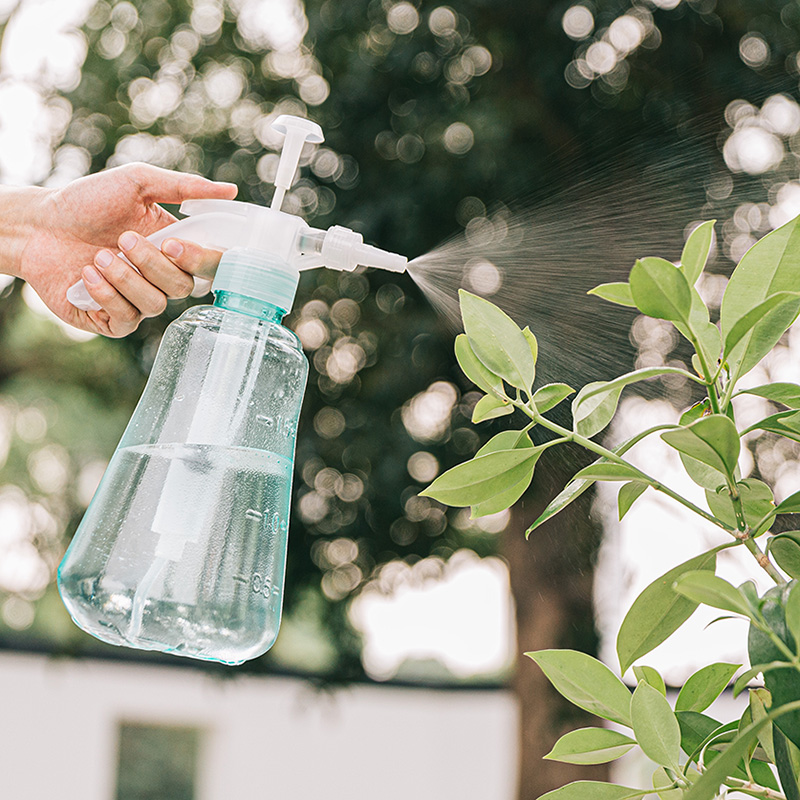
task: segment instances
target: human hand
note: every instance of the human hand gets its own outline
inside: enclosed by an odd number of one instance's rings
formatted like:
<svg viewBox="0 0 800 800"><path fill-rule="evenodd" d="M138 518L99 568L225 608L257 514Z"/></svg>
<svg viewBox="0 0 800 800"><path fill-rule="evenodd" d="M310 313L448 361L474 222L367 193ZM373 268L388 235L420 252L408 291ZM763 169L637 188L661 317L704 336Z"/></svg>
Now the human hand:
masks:
<svg viewBox="0 0 800 800"><path fill-rule="evenodd" d="M160 249L146 238L134 231L126 231L118 238L118 249L124 254L124 258L108 249L102 249L95 255L94 264L85 266L82 271L82 279L90 295L108 316L108 321L98 312L86 312L98 316L105 335L112 336L124 335L136 327L143 317L158 315L164 311L168 299L188 297L194 287L193 276L209 280L213 278L222 255L220 251L205 248L193 242L170 237L164 240Z"/></svg>
<svg viewBox="0 0 800 800"><path fill-rule="evenodd" d="M9 213L24 217L16 226L9 273L24 278L59 317L75 327L113 337L125 336L134 330L144 317L162 313L168 297L188 296L193 284L189 273L211 277L221 254L173 239L164 241L164 254L143 238L175 221L175 217L157 203L175 203L198 198L232 199L238 190L234 184L216 183L195 175L170 171L144 164L130 164L81 178L61 189L25 190L24 201ZM66 289L83 277L90 295L103 307L99 311L81 311L66 301ZM142 274L114 254L120 248ZM174 257L167 258L170 245L184 248Z"/></svg>

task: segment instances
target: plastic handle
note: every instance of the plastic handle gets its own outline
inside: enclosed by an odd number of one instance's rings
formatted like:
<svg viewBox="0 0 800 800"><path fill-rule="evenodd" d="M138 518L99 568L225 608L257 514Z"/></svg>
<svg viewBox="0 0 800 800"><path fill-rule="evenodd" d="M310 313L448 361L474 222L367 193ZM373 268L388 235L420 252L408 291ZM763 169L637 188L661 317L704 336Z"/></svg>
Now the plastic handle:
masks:
<svg viewBox="0 0 800 800"><path fill-rule="evenodd" d="M174 237L186 239L205 247L221 250L226 250L234 246L243 234L245 218L220 210L197 214L168 225L147 237L148 241L159 247L168 238ZM100 310L101 306L92 299L82 279L81 280L69 287L66 294L67 299L72 305L81 310ZM195 277L195 287L192 296L201 296L210 290L209 282ZM198 201L188 201L195 204L214 201ZM119 256L130 263L120 252Z"/></svg>

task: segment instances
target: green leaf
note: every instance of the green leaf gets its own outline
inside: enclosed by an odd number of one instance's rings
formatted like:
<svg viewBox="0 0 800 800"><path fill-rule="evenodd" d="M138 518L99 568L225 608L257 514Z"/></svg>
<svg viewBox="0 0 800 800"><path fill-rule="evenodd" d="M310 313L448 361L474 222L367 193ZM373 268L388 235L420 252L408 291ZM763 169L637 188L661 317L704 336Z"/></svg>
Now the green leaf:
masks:
<svg viewBox="0 0 800 800"><path fill-rule="evenodd" d="M795 641L795 651L800 643L800 583L793 582L793 586L789 592L784 609L786 625L789 632L793 637Z"/></svg>
<svg viewBox="0 0 800 800"><path fill-rule="evenodd" d="M749 697L749 705L753 721L759 721L768 715L768 711L771 704L771 698L768 691L762 688L758 688L750 690ZM775 758L773 738L773 727L770 725L761 729L758 735L759 744L760 744L770 762L775 763Z"/></svg>
<svg viewBox="0 0 800 800"><path fill-rule="evenodd" d="M676 717L678 721L681 733L681 748L691 760L696 760L699 756L702 749L715 734L731 727L724 726L716 720L699 712L689 711L676 711Z"/></svg>
<svg viewBox="0 0 800 800"><path fill-rule="evenodd" d="M725 483L725 478L724 474L701 462L682 453L678 453L687 473L694 482L704 488L713 490ZM709 414L709 399L705 399L694 405L681 416L680 421L681 428L686 426Z"/></svg>
<svg viewBox="0 0 800 800"><path fill-rule="evenodd" d="M622 389L630 384L666 375L675 374L700 383L700 379L683 369L672 367L648 367L628 373L608 382L593 382L583 387L573 402L572 408L575 431L584 436L591 437L608 425L615 413Z"/></svg>
<svg viewBox="0 0 800 800"><path fill-rule="evenodd" d="M532 448L533 446L529 436L525 430L515 431L511 430L507 430L499 433L494 436L481 447L476 453L476 457L503 450L510 450L520 448Z"/></svg>
<svg viewBox="0 0 800 800"><path fill-rule="evenodd" d="M695 228L688 238L684 246L681 257L681 269L690 285L695 284L705 267L710 251L713 239L714 227L716 220L710 220L702 223Z"/></svg>
<svg viewBox="0 0 800 800"><path fill-rule="evenodd" d="M742 371L746 372L762 359L772 349L795 318L800 307L800 292L781 292L770 296L754 307L736 322L726 336L722 360L727 360L731 353L746 336L750 334L746 354L743 358Z"/></svg>
<svg viewBox="0 0 800 800"><path fill-rule="evenodd" d="M517 483L512 484L502 491L487 500L472 506L470 518L473 519L497 513L515 504L531 483L538 457L538 454L529 467L529 471L522 476ZM477 452L476 457L503 450L527 448L533 448L533 445L527 433L523 431L503 431L495 435Z"/></svg>
<svg viewBox="0 0 800 800"><path fill-rule="evenodd" d="M510 486L517 483L528 473L531 463L538 459L542 448L523 448L495 452L480 456L454 467L441 475L420 494L437 500L447 505L456 506L469 506L484 502Z"/></svg>
<svg viewBox="0 0 800 800"><path fill-rule="evenodd" d="M697 570L707 570L712 574L716 566L716 554L719 547L691 559L673 568L655 580L642 591L626 614L619 631L616 646L621 672L625 673L635 660L651 651L669 637L692 615L698 604L675 592L673 586L676 580L683 574Z"/></svg>
<svg viewBox="0 0 800 800"><path fill-rule="evenodd" d="M638 682L644 681L657 690L666 697L666 687L663 678L657 670L649 666L642 665L633 667L633 672L638 684Z"/></svg>
<svg viewBox="0 0 800 800"><path fill-rule="evenodd" d="M773 761L776 766L781 784L786 800L800 800L800 787L798 787L797 774L790 753L788 740L777 727L773 730L774 742L774 754Z"/></svg>
<svg viewBox="0 0 800 800"><path fill-rule="evenodd" d="M648 487L647 483L637 480L625 484L620 488L618 496L618 505L619 519L622 520L634 503Z"/></svg>
<svg viewBox="0 0 800 800"><path fill-rule="evenodd" d="M726 475L732 480L740 451L740 439L735 425L726 415L714 414L702 418L684 428L663 433L661 438L678 451L705 464Z"/></svg>
<svg viewBox="0 0 800 800"><path fill-rule="evenodd" d="M761 605L761 614L764 621L774 635L781 639L790 652L797 653L797 645L786 624L785 609L789 595L795 584L792 583L774 587L764 594ZM773 711L800 698L800 673L792 667L762 669L765 687L771 694ZM786 655L773 641L769 636L755 625L751 625L748 636L748 654L752 664L767 664L778 661L788 661ZM800 745L800 711L793 711L776 719L775 723L793 744Z"/></svg>
<svg viewBox="0 0 800 800"><path fill-rule="evenodd" d="M792 383L780 382L738 391L735 396L749 394L762 397L776 403L782 404L794 409L800 409L800 385Z"/></svg>
<svg viewBox="0 0 800 800"><path fill-rule="evenodd" d="M674 323L679 332L688 340L698 347L703 356L708 367L713 371L716 367L721 348L721 336L717 326L710 322L708 308L696 288L690 287L691 303L688 322L675 321ZM697 370L702 373L702 363L698 361Z"/></svg>
<svg viewBox="0 0 800 800"><path fill-rule="evenodd" d="M676 711L704 711L719 696L728 684L736 671L742 665L719 662L706 666L689 677L681 689L675 704Z"/></svg>
<svg viewBox="0 0 800 800"><path fill-rule="evenodd" d="M565 383L554 383L542 386L535 392L532 398L537 411L540 413L545 413L560 403L570 395L576 391Z"/></svg>
<svg viewBox="0 0 800 800"><path fill-rule="evenodd" d="M641 473L633 467L625 464L607 463L591 464L577 473L572 480L577 480L586 479L596 481L627 481L633 479L638 480L642 480Z"/></svg>
<svg viewBox="0 0 800 800"><path fill-rule="evenodd" d="M591 713L614 722L631 727L630 709L631 693L622 681L602 662L584 653L570 650L543 650L524 654L536 662L557 691L575 705Z"/></svg>
<svg viewBox="0 0 800 800"><path fill-rule="evenodd" d="M780 435L795 441L800 441L800 412L796 410L788 410L772 415L753 424L743 431L742 434L748 433L754 430L762 430Z"/></svg>
<svg viewBox="0 0 800 800"><path fill-rule="evenodd" d="M502 399L492 395L486 395L478 401L473 410L472 418L472 422L477 423L510 414L515 410L508 400Z"/></svg>
<svg viewBox="0 0 800 800"><path fill-rule="evenodd" d="M526 539L538 527L559 513L592 486L595 482L592 480L574 480L569 482L561 492L551 501L540 515L531 525L526 531Z"/></svg>
<svg viewBox="0 0 800 800"><path fill-rule="evenodd" d="M647 367L630 372L608 382L599 382L592 386L596 387L582 393L585 400L629 385L638 382L666 375L679 375L698 383L703 384L701 379L682 368L663 366L665 367Z"/></svg>
<svg viewBox="0 0 800 800"><path fill-rule="evenodd" d="M678 787L674 787L674 781L667 772L664 767L658 767L653 774L652 781L654 789L657 790L657 794L660 800L682 800L683 794L683 790Z"/></svg>
<svg viewBox="0 0 800 800"><path fill-rule="evenodd" d="M502 379L486 368L474 353L466 334L460 334L456 337L454 349L457 361L462 371L468 379L487 394L498 396L505 396Z"/></svg>
<svg viewBox="0 0 800 800"><path fill-rule="evenodd" d="M522 496L531 484L535 468L531 467L530 471L517 482L511 485L505 490L485 501L474 504L471 508L470 519L475 519L498 513L512 507Z"/></svg>
<svg viewBox="0 0 800 800"><path fill-rule="evenodd" d="M530 463L529 470L515 483L511 484L504 490L484 501L474 504L471 508L470 520L497 513L513 506L522 496L531 484L538 456Z"/></svg>
<svg viewBox="0 0 800 800"><path fill-rule="evenodd" d="M756 664L738 677L734 684L732 694L735 699L746 687L750 680L760 674L765 675L773 670L793 666L791 662L781 661L771 661L773 662Z"/></svg>
<svg viewBox="0 0 800 800"><path fill-rule="evenodd" d="M667 700L661 692L644 681L640 681L631 699L631 719L636 740L646 756L658 764L669 768L676 772L680 772L679 758L681 737L678 722Z"/></svg>
<svg viewBox="0 0 800 800"><path fill-rule="evenodd" d="M777 534L769 539L767 546L767 551L783 571L792 578L800 578L800 531L788 531Z"/></svg>
<svg viewBox="0 0 800 800"><path fill-rule="evenodd" d="M772 491L768 485L758 479L746 479L736 484L742 504L745 521L749 527L753 527L768 514L775 510ZM714 491L706 490L706 497L710 510L715 517L733 528L737 528L737 523L734 506L729 489L724 486Z"/></svg>
<svg viewBox="0 0 800 800"><path fill-rule="evenodd" d="M535 336L528 326L527 326L522 329L523 335L527 340L535 368L538 357L538 342ZM535 369L534 371L534 380L535 378ZM532 379L531 384L534 383Z"/></svg>
<svg viewBox="0 0 800 800"><path fill-rule="evenodd" d="M690 287L683 273L671 263L661 258L646 258L636 261L630 275L630 286L633 299L639 309L648 316L673 321L678 321L688 324L691 305L691 296Z"/></svg>
<svg viewBox="0 0 800 800"><path fill-rule="evenodd" d="M800 513L800 492L796 492L788 497L776 506L776 514Z"/></svg>
<svg viewBox="0 0 800 800"><path fill-rule="evenodd" d="M588 291L587 294L597 296L607 301L620 305L628 307L636 307L631 291L630 284L626 282L613 282L599 285Z"/></svg>
<svg viewBox="0 0 800 800"><path fill-rule="evenodd" d="M539 800L625 800L629 798L640 798L642 794L641 790L616 784L594 781L576 781L541 795Z"/></svg>
<svg viewBox="0 0 800 800"><path fill-rule="evenodd" d="M746 599L737 588L726 581L706 571L688 572L675 581L675 590L697 603L703 603L712 607L744 615L749 618L751 617L751 609Z"/></svg>
<svg viewBox="0 0 800 800"><path fill-rule="evenodd" d="M797 218L763 237L747 251L734 271L725 290L720 311L720 321L724 337L728 336L735 324L757 304L771 296L783 292L794 292L800 285L800 226ZM732 377L734 381L755 364L750 352L750 340L755 337L755 332L751 332L737 345L729 360ZM788 316L791 309L787 309L787 326L791 320Z"/></svg>
<svg viewBox="0 0 800 800"><path fill-rule="evenodd" d="M595 393L586 401L586 395L596 389L608 386L607 382L592 382L582 388L572 403L573 427L578 434L590 438L602 430L609 424L615 413L623 386L619 386L600 393Z"/></svg>
<svg viewBox="0 0 800 800"><path fill-rule="evenodd" d="M629 751L636 744L635 740L616 731L605 728L590 727L570 731L558 740L551 751L544 757L545 759L574 764L597 764L610 762L620 757Z"/></svg>
<svg viewBox="0 0 800 800"><path fill-rule="evenodd" d="M775 710L766 717L752 723L743 731L739 735L719 757L715 758L697 782L693 784L685 794L685 800L713 800L722 784L728 776L732 775L741 761L746 758L751 748L758 739L758 734L771 720L779 717L781 710Z"/></svg>
<svg viewBox="0 0 800 800"><path fill-rule="evenodd" d="M486 368L506 381L513 386L530 391L534 379L535 365L528 340L514 321L496 306L484 299L460 289L459 295L464 328L475 355Z"/></svg>

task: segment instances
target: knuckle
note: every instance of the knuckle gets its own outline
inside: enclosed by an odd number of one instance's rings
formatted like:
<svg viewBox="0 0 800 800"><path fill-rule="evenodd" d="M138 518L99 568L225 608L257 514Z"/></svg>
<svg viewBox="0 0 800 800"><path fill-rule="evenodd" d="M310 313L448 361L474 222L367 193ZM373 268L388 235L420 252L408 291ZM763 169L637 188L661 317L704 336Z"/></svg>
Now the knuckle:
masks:
<svg viewBox="0 0 800 800"><path fill-rule="evenodd" d="M135 282L135 278L136 274L132 268L120 259L116 259L107 270L108 278L118 287L124 290L130 289Z"/></svg>
<svg viewBox="0 0 800 800"><path fill-rule="evenodd" d="M176 277L176 289L173 296L177 299L186 297L190 295L194 287L194 281L192 277L185 272L181 272L181 274Z"/></svg>
<svg viewBox="0 0 800 800"><path fill-rule="evenodd" d="M150 304L151 307L146 316L154 317L164 313L167 307L167 296L160 294Z"/></svg>
<svg viewBox="0 0 800 800"><path fill-rule="evenodd" d="M124 323L133 324L137 323L141 317L141 312L133 306L129 304L125 304L116 312L115 316Z"/></svg>

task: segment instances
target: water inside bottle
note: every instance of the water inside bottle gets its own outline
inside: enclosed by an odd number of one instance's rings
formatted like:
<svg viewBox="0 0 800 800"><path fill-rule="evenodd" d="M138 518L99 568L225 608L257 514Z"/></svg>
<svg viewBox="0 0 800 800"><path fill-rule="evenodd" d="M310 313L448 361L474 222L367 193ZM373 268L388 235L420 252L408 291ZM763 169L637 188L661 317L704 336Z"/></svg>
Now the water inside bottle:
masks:
<svg viewBox="0 0 800 800"><path fill-rule="evenodd" d="M122 447L115 454L81 525L93 529L92 537L76 536L58 575L62 594L73 618L81 627L104 641L234 664L257 656L274 642L279 622L287 536L292 464L289 458L269 452L248 448L193 444L157 444Z"/></svg>

